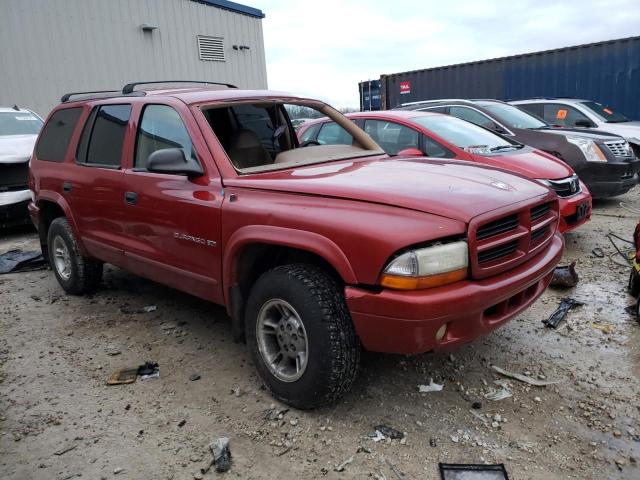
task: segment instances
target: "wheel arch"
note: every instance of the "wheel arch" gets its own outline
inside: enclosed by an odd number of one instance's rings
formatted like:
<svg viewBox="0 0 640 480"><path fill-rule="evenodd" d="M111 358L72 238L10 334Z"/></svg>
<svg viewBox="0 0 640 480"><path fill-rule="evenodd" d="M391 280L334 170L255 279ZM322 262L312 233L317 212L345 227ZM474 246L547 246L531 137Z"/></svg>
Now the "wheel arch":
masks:
<svg viewBox="0 0 640 480"><path fill-rule="evenodd" d="M37 200L36 204L38 208L38 223L37 227L41 246L44 256L48 259L47 239L49 227L54 219L60 217L65 217L77 240L78 246L84 256L87 254L86 250L80 236L78 227L69 205L64 197L54 192L41 192Z"/></svg>
<svg viewBox="0 0 640 480"><path fill-rule="evenodd" d="M232 235L226 245L223 263L223 279L225 303L232 320L233 337L237 341L244 339L244 306L251 287L261 274L275 266L291 263L307 263L319 266L342 285L357 284L356 274L343 251L331 240L321 235L311 232L273 226L248 226L240 229Z"/></svg>

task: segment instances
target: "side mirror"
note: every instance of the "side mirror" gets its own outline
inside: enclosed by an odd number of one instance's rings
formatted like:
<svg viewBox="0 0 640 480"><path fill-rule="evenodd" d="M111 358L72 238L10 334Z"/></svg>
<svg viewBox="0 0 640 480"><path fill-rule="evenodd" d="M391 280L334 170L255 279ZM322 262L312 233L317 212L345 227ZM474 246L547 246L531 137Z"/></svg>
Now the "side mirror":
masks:
<svg viewBox="0 0 640 480"><path fill-rule="evenodd" d="M593 126L591 122L587 119L577 119L574 123L575 126L578 127L590 128Z"/></svg>
<svg viewBox="0 0 640 480"><path fill-rule="evenodd" d="M186 175L191 178L201 176L204 174L201 166L195 161L191 159L186 159L183 150L179 148L165 148L167 149L156 150L148 157L147 166L148 171L156 173L181 174Z"/></svg>
<svg viewBox="0 0 640 480"><path fill-rule="evenodd" d="M397 155L401 157L424 157L425 155L422 151L416 148L412 147L411 148L407 148L400 151L399 151Z"/></svg>

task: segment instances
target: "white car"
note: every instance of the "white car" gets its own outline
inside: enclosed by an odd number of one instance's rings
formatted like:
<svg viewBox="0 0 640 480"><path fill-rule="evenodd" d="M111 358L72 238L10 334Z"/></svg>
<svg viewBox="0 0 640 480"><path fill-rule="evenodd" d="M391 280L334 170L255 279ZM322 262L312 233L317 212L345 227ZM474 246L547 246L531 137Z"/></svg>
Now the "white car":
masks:
<svg viewBox="0 0 640 480"><path fill-rule="evenodd" d="M29 222L27 207L31 197L28 185L28 175L29 161L32 154L37 136L43 124L42 119L32 111L16 107L10 108L0 108L0 228L11 225Z"/></svg>
<svg viewBox="0 0 640 480"><path fill-rule="evenodd" d="M568 98L537 98L533 99L513 101L510 103L538 116L554 126L588 128L594 128L624 137L632 146L636 156L640 158L640 121L631 121L621 114L614 111L610 108L592 100L588 100Z"/></svg>

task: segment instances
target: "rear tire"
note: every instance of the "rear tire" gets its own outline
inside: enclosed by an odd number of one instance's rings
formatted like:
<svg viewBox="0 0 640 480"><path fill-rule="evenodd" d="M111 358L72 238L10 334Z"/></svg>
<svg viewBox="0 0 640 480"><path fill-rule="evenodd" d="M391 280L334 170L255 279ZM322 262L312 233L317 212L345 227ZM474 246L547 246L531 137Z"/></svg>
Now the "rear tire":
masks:
<svg viewBox="0 0 640 480"><path fill-rule="evenodd" d="M47 243L50 263L58 282L67 293L75 295L82 295L95 290L100 284L103 272L103 263L95 259L82 256L74 235L65 217L57 217L51 224L48 231Z"/></svg>
<svg viewBox="0 0 640 480"><path fill-rule="evenodd" d="M629 292L632 296L637 298L640 294L640 275L634 266L632 268L630 274L629 280L628 287Z"/></svg>
<svg viewBox="0 0 640 480"><path fill-rule="evenodd" d="M263 274L254 285L248 298L245 321L247 343L260 376L276 398L296 408L309 409L334 402L349 390L355 379L359 363L360 347L342 292L335 280L323 270L312 265L294 264L277 267Z"/></svg>

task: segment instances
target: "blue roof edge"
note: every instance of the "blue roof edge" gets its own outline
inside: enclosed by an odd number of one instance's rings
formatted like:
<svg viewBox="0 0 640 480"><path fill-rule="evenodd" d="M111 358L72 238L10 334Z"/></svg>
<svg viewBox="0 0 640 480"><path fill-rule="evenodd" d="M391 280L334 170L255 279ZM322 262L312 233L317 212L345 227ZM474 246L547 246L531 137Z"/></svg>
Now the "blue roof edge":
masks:
<svg viewBox="0 0 640 480"><path fill-rule="evenodd" d="M196 2L205 4L238 13L262 19L266 15L259 9L255 8L227 0L191 0Z"/></svg>

